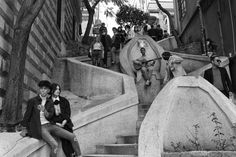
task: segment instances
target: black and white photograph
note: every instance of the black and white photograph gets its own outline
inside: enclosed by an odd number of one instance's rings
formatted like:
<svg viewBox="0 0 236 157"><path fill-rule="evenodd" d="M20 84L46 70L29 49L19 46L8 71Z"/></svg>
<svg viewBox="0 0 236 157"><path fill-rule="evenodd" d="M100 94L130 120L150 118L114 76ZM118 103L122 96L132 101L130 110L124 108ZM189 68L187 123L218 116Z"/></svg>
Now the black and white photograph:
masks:
<svg viewBox="0 0 236 157"><path fill-rule="evenodd" d="M0 157L236 157L236 0L0 0Z"/></svg>

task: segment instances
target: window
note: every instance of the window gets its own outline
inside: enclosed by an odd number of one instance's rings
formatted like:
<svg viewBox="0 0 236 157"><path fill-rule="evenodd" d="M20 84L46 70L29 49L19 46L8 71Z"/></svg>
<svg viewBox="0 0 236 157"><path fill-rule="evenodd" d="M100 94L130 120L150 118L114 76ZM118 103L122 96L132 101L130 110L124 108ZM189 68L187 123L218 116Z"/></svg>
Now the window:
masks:
<svg viewBox="0 0 236 157"><path fill-rule="evenodd" d="M186 14L186 10L187 12L186 7L186 0L178 0L179 8L180 21L181 20L182 20Z"/></svg>

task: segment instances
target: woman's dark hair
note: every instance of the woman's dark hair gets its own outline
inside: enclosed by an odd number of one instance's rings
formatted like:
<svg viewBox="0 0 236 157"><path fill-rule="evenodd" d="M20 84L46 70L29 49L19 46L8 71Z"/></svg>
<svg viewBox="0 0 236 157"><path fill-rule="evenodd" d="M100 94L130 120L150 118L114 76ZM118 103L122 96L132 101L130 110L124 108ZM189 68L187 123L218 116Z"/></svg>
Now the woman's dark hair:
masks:
<svg viewBox="0 0 236 157"><path fill-rule="evenodd" d="M48 88L51 89L51 83L49 81L45 80L41 80L38 84L38 87L43 87L43 86Z"/></svg>
<svg viewBox="0 0 236 157"><path fill-rule="evenodd" d="M56 91L57 87L58 86L61 93L61 88L59 84L55 83L52 83L51 86L51 94L52 94Z"/></svg>
<svg viewBox="0 0 236 157"><path fill-rule="evenodd" d="M167 51L166 51L162 53L162 56L164 60L169 60L169 59L171 55L171 53Z"/></svg>
<svg viewBox="0 0 236 157"><path fill-rule="evenodd" d="M147 50L143 47L141 47L140 50L141 52L142 49Z"/></svg>
<svg viewBox="0 0 236 157"><path fill-rule="evenodd" d="M213 61L216 57L220 57L218 55L214 54L210 57L210 61Z"/></svg>

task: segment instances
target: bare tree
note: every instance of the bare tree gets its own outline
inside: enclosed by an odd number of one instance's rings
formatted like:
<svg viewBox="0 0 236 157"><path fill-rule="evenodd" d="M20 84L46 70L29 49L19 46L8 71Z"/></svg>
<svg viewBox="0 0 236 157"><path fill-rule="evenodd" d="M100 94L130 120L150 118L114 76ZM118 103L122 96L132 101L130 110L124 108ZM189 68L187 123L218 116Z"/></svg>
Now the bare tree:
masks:
<svg viewBox="0 0 236 157"><path fill-rule="evenodd" d="M10 68L5 99L3 106L2 116L1 117L0 122L4 124L11 124L13 125L19 122L22 118L22 113L23 91L23 83L25 67L26 53L28 40L32 24L37 16L42 7L46 0L24 0L22 5L17 16L16 22L14 26L14 34L12 42L12 48L10 60Z"/></svg>
<svg viewBox="0 0 236 157"><path fill-rule="evenodd" d="M89 0L83 0L84 2L84 4L87 9L89 16L87 25L85 33L82 41L84 42L82 43L88 43L88 39L90 31L92 26L94 13L95 13L95 9L97 5L100 1L101 0L96 0L94 4L91 6L89 2Z"/></svg>
<svg viewBox="0 0 236 157"><path fill-rule="evenodd" d="M178 34L174 26L174 22L173 21L170 13L169 12L169 11L162 7L162 6L159 1L160 0L155 0L160 10L165 13L168 17L170 25L170 32L172 33L176 40L178 45L181 45L182 43L178 36Z"/></svg>

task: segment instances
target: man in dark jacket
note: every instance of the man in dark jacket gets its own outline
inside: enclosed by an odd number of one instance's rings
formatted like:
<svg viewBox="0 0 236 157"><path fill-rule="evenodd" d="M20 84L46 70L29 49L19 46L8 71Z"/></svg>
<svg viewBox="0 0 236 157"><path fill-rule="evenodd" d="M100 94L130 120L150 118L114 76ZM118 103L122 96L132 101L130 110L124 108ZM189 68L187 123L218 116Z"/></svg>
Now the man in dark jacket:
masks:
<svg viewBox="0 0 236 157"><path fill-rule="evenodd" d="M107 63L108 53L109 52L111 48L112 40L110 36L110 35L107 34L107 30L106 28L102 30L101 39L102 45L103 43L104 51L104 55L103 62L105 67L109 66L108 65Z"/></svg>
<svg viewBox="0 0 236 157"><path fill-rule="evenodd" d="M205 71L204 76L205 79L207 80L223 93L225 96L229 97L229 95L232 95L232 85L226 70L225 68L219 67L221 62L221 61L217 55L212 55L210 58L212 64L212 68L209 69Z"/></svg>
<svg viewBox="0 0 236 157"><path fill-rule="evenodd" d="M33 98L27 101L27 108L22 122L23 130L22 134L24 133L31 137L38 139L42 139L41 128L41 121L40 117L43 116L39 114L44 114L45 116L45 123L50 121L54 114L54 108L52 100L51 101L48 97L48 93L50 90L50 82L49 82L45 80L44 81L40 81L38 85L40 89L40 94Z"/></svg>
<svg viewBox="0 0 236 157"><path fill-rule="evenodd" d="M158 41L158 33L157 29L154 28L154 25L151 25L151 29L148 30L148 34L153 40Z"/></svg>
<svg viewBox="0 0 236 157"><path fill-rule="evenodd" d="M29 136L38 139L42 139L49 144L51 148L51 152L50 157L56 157L57 155L58 147L58 143L57 142L52 135L52 134L59 137L67 139L70 141L75 151L77 156L80 156L81 154L79 145L75 135L52 123L52 119L55 113L54 105L52 99L49 98L49 94L51 86L50 82L46 80L44 80L39 82L38 87L39 85L39 95L29 100L27 104L27 108L22 122L22 126L24 127L21 133L20 133L23 137L28 135Z"/></svg>

